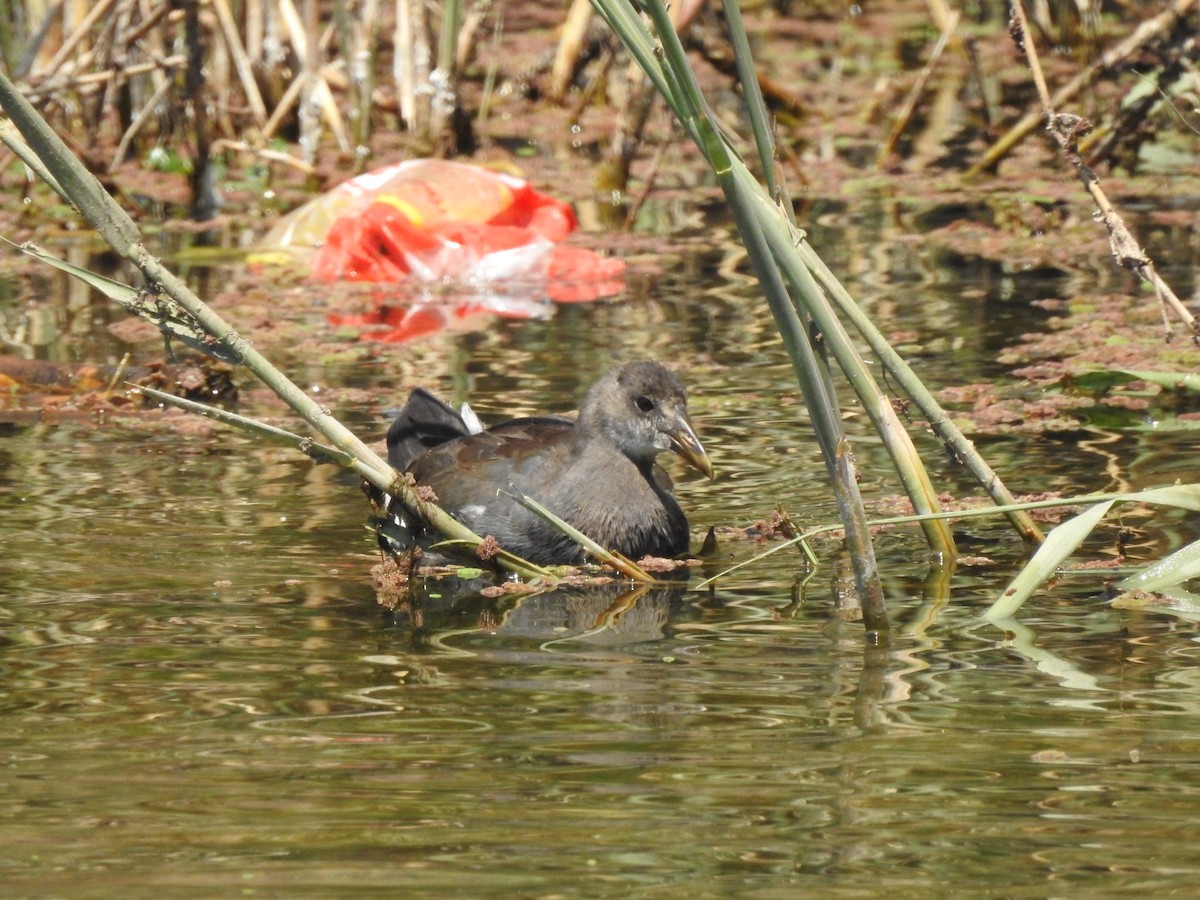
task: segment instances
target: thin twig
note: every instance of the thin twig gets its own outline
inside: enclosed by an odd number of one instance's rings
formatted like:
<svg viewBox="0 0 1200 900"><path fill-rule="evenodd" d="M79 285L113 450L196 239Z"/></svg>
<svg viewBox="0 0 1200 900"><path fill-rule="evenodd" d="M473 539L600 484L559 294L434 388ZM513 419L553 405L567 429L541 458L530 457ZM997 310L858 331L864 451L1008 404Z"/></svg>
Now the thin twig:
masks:
<svg viewBox="0 0 1200 900"><path fill-rule="evenodd" d="M227 0L212 0L212 4L217 13L220 30L228 51L233 60L234 65L256 123L260 126L265 123L267 116L266 106L257 85L253 70L253 65L244 48Z"/></svg>
<svg viewBox="0 0 1200 900"><path fill-rule="evenodd" d="M907 128L926 86L957 27L960 13L956 10L951 13L948 21L919 76L913 85L893 124L892 128L877 155L875 163L877 169L891 156L899 139Z"/></svg>
<svg viewBox="0 0 1200 900"><path fill-rule="evenodd" d="M72 33L65 40L55 55L46 66L44 72L34 73L34 77L40 76L48 77L59 69L70 55L89 34L92 25L110 10L116 0L100 0L87 14Z"/></svg>
<svg viewBox="0 0 1200 900"><path fill-rule="evenodd" d="M1087 119L1067 113L1056 113L1042 70L1034 43L1029 35L1026 17L1021 3L1017 0L1012 5L1010 32L1017 47L1024 52L1043 107L1046 129L1056 140L1064 157L1075 169L1078 176L1095 203L1101 220L1108 230L1111 252L1118 265L1133 272L1152 286L1159 303L1173 312L1191 330L1193 342L1200 344L1200 324L1157 271L1152 260L1147 256L1103 191L1096 173L1083 162L1078 149L1078 138L1091 130L1091 124ZM1168 340L1173 336L1169 329L1165 336Z"/></svg>
<svg viewBox="0 0 1200 900"><path fill-rule="evenodd" d="M1175 0L1168 9L1138 26L1131 35L1105 52L1094 62L1055 93L1049 106L1056 107L1075 97L1101 74L1125 60L1151 41L1168 30L1197 4L1198 0ZM989 171L1046 119L1041 111L1031 111L992 145L980 160L967 171L966 177L971 178Z"/></svg>
<svg viewBox="0 0 1200 900"><path fill-rule="evenodd" d="M579 545L594 557L634 580L649 583L657 581L639 566L621 554L609 550L563 520L543 505L510 485L509 489L500 492L542 519Z"/></svg>
<svg viewBox="0 0 1200 900"><path fill-rule="evenodd" d="M109 167L110 174L115 172L126 157L129 145L144 125L156 114L159 103L174 86L170 80L164 80L147 102L142 107L122 136Z"/></svg>
<svg viewBox="0 0 1200 900"><path fill-rule="evenodd" d="M658 143L648 171L644 178L642 187L632 199L621 227L623 232L631 232L642 208L649 198L654 190L666 151L676 141L674 119L672 125Z"/></svg>
<svg viewBox="0 0 1200 900"><path fill-rule="evenodd" d="M149 387L128 383L131 388L164 403L285 444L301 451L319 463L333 463L349 467L353 462L353 457L343 451L314 442L310 437L303 436L215 407L193 401Z"/></svg>
<svg viewBox="0 0 1200 900"><path fill-rule="evenodd" d="M221 139L213 143L213 154L227 150L248 154L269 162L281 163L297 170L309 176L316 175L315 167L291 155L281 151L260 147L253 146L243 141Z"/></svg>
<svg viewBox="0 0 1200 900"><path fill-rule="evenodd" d="M73 75L68 74L54 81L41 84L35 89L30 90L29 97L33 102L40 102L51 95L73 87L83 94L91 94L105 87L115 79L137 75L184 68L187 64L187 56L178 54L163 58L156 58L146 62L131 64L120 69L113 68Z"/></svg>

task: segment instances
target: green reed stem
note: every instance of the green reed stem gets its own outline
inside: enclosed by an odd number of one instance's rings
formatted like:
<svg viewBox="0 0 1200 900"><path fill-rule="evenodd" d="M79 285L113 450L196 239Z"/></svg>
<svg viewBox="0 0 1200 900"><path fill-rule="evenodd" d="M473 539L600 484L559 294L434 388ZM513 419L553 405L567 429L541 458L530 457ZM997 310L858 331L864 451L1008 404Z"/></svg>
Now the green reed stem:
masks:
<svg viewBox="0 0 1200 900"><path fill-rule="evenodd" d="M1023 508L1015 503L1013 496L996 473L978 452L904 359L891 346L809 244L802 240L796 248L800 257L833 299L838 308L867 342L884 367L921 411L938 437L948 445L994 501L1003 507L1011 524L1026 541L1037 544L1044 539L1042 531ZM919 513L937 512L917 507Z"/></svg>
<svg viewBox="0 0 1200 900"><path fill-rule="evenodd" d="M842 517L868 632L881 642L886 640L890 625L855 473L842 427L840 412L829 376L788 292L772 247L772 231L790 235L791 229L760 215L763 203L772 206L760 184L754 180L715 126L662 0L651 0L643 6L656 27L663 61L659 61L653 38L633 9L618 0L593 0L594 4L658 88L707 159L725 193L786 348L810 414Z"/></svg>
<svg viewBox="0 0 1200 900"><path fill-rule="evenodd" d="M822 348L831 352L857 395L891 459L906 492L918 513L935 513L940 509L935 490L911 438L885 393L880 389L858 349L851 340L825 295L797 263L797 247L804 242L803 235L795 226L793 209L784 187L774 176L775 146L769 119L738 5L734 0L725 0L724 7L743 95L746 101L767 193L774 201L773 208L757 207L764 233L777 235L772 247L773 256L787 277L804 313L811 317L821 332ZM919 523L932 552L938 556L951 557L957 554L952 534L945 522L932 518ZM791 247L779 240L780 228L792 241ZM746 185L752 191L758 185Z"/></svg>

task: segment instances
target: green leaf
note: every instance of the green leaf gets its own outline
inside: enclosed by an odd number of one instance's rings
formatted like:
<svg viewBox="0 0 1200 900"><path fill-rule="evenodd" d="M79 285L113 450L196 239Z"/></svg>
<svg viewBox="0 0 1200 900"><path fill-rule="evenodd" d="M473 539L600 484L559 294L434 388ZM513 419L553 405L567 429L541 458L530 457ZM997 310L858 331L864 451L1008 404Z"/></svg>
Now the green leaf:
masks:
<svg viewBox="0 0 1200 900"><path fill-rule="evenodd" d="M1082 372L1072 373L1070 377L1070 385L1076 389L1096 394L1105 393L1115 386L1135 380L1136 377L1125 372L1111 369L1094 369Z"/></svg>
<svg viewBox="0 0 1200 900"><path fill-rule="evenodd" d="M1123 433L1174 433L1194 431L1200 430L1200 420L1192 419L1185 419L1170 415L1160 418L1156 418L1151 421L1142 421L1133 425L1122 425L1120 429Z"/></svg>
<svg viewBox="0 0 1200 900"><path fill-rule="evenodd" d="M145 166L150 170L179 175L190 175L193 171L193 165L191 160L183 157L175 151L161 147L154 147L148 153L144 161Z"/></svg>
<svg viewBox="0 0 1200 900"><path fill-rule="evenodd" d="M139 291L129 286L76 266L51 255L36 245L29 242L19 245L0 237L0 239L14 248L83 282L132 312L139 299Z"/></svg>
<svg viewBox="0 0 1200 900"><path fill-rule="evenodd" d="M1092 370L1074 375L1071 380L1075 386L1094 392L1104 392L1117 385L1139 380L1170 390L1183 390L1200 394L1200 374L1193 372L1171 372L1117 368L1093 369Z"/></svg>
<svg viewBox="0 0 1200 900"><path fill-rule="evenodd" d="M1129 370L1121 369L1116 370L1137 379L1172 390L1183 390L1195 393L1200 393L1200 375L1195 372L1165 372L1142 370Z"/></svg>
<svg viewBox="0 0 1200 900"><path fill-rule="evenodd" d="M1115 503L1137 502L1177 507L1200 512L1200 484L1185 484L1146 490L1116 497L1098 504L1052 530L1046 540L1022 570L985 614L983 618L992 622L1011 617L1042 583L1053 575L1061 563L1076 550ZM1180 557L1163 571L1192 571L1190 566L1197 564L1186 552L1193 544L1167 558ZM1173 584L1165 578L1156 584ZM1151 590L1146 584L1139 584L1140 589ZM1137 573L1125 581L1137 578Z"/></svg>
<svg viewBox="0 0 1200 900"><path fill-rule="evenodd" d="M1177 507L1200 513L1200 484L1183 484L1166 487L1150 489L1119 497L1119 502L1138 502Z"/></svg>
<svg viewBox="0 0 1200 900"><path fill-rule="evenodd" d="M1095 527L1116 501L1110 500L1098 504L1053 529L1047 536L1045 541L1022 570L985 614L984 619L991 621L1011 617L1042 583L1052 576L1064 560L1068 558L1092 532Z"/></svg>
<svg viewBox="0 0 1200 900"><path fill-rule="evenodd" d="M1149 565L1118 583L1117 587L1124 590L1158 591L1166 587L1177 585L1200 575L1200 539L1176 551L1170 555Z"/></svg>

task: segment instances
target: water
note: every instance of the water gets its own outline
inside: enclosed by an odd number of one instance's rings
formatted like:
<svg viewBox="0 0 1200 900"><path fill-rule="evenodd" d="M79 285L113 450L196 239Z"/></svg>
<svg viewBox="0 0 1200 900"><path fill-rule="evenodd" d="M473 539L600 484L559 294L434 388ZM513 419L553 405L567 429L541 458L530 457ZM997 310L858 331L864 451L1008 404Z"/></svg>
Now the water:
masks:
<svg viewBox="0 0 1200 900"><path fill-rule="evenodd" d="M1200 731L1200 652L1196 624L1183 617L1111 609L1100 597L1103 575L1065 575L1022 611L1019 628L1005 633L978 619L1019 566L1025 550L1001 524L974 519L957 527L974 561L951 572L931 567L915 531L886 531L877 545L896 633L889 651L866 649L836 544L816 544L822 568L802 591L800 555L787 550L707 588L631 596L628 588L486 600L439 582L393 613L377 607L369 573L376 559L358 486L346 474L220 429L189 434L134 414L97 421L64 416L0 426L0 762L0 878L7 896L107 896L164 890L200 894L343 894L352 889L432 896L795 896L804 889L843 897L908 892L1024 895L1195 891L1200 878L1191 836L1200 805L1193 783ZM753 522L781 504L804 526L835 520L823 472L782 355L744 280L714 272L731 251L714 239L661 264L660 275L632 278L629 303L565 308L551 321L514 322L374 354L347 353L325 363L282 352L283 362L368 435L380 436L405 383L466 396L485 418L505 409L563 409L613 359L648 355L686 366L696 421L721 477L711 485L673 466L695 529ZM863 235L816 235L881 319L910 331L922 375L936 384L1004 376L996 354L1045 318L1027 300L1064 292L1079 273L1006 273L989 264L897 243L888 259L855 257ZM1151 435L1131 427L1137 416L1075 436L1014 434L979 441L1014 490L1100 490L1174 480L1195 448L1185 431ZM106 306L47 298L45 321L65 323L43 355L119 355L103 329ZM1188 536L1186 517L1127 515L1133 556L1151 557ZM870 501L898 490L860 416L848 417ZM921 436L938 487L966 494L970 482ZM765 549L751 541L726 541L710 571ZM1088 549L1102 556L1116 532L1107 530ZM273 409L253 393L244 402L252 414ZM317 309L289 313L322 328Z"/></svg>

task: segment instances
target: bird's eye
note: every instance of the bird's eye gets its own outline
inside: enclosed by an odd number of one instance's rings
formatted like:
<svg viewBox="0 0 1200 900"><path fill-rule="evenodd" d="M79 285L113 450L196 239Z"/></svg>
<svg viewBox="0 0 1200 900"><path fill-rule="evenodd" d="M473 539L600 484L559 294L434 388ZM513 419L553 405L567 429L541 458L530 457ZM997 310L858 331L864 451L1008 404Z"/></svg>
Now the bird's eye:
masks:
<svg viewBox="0 0 1200 900"><path fill-rule="evenodd" d="M645 396L640 396L636 398L635 403L640 410L644 412L648 412L654 409L655 404L651 399Z"/></svg>

